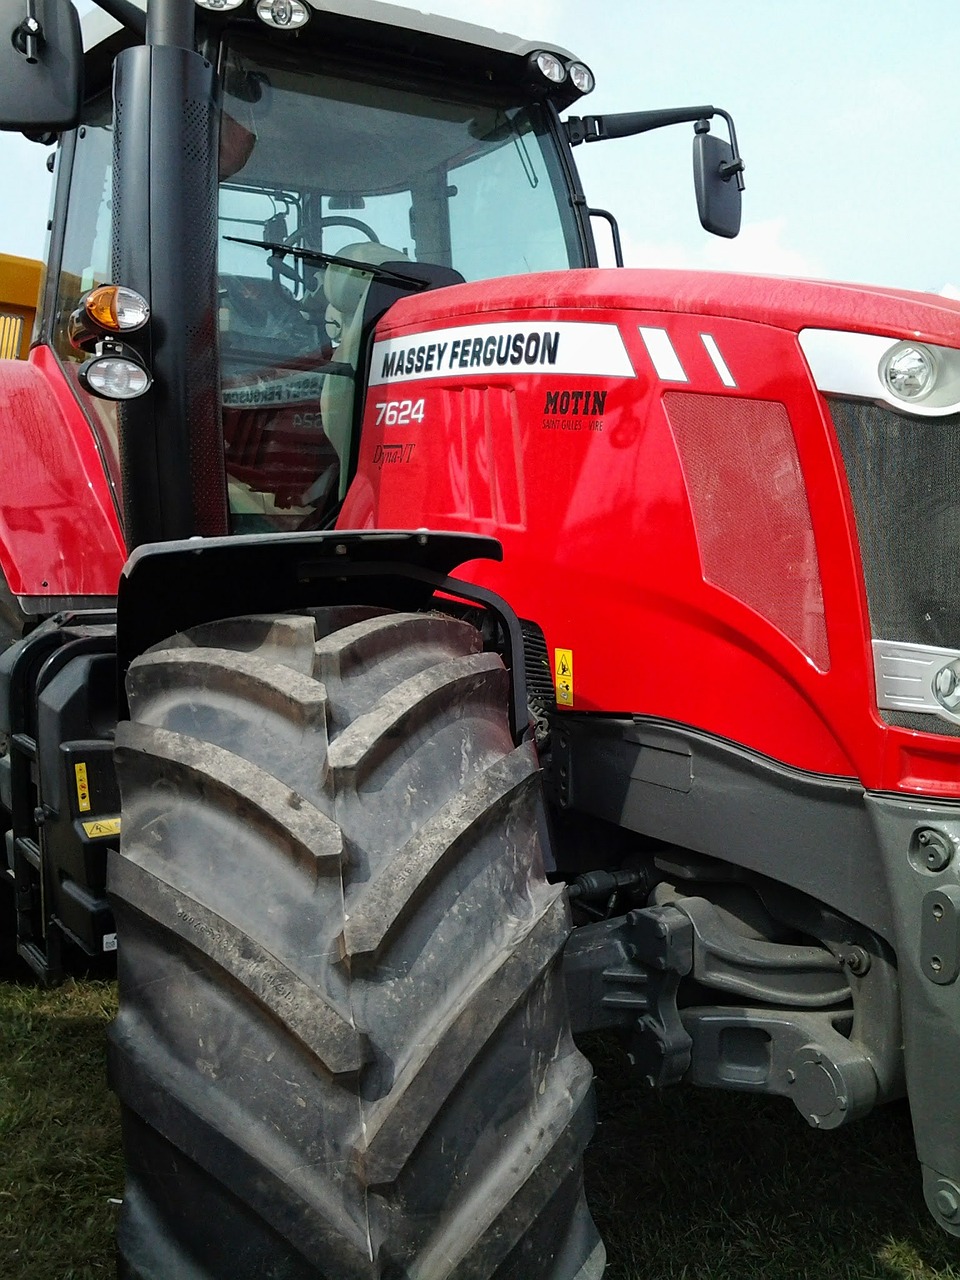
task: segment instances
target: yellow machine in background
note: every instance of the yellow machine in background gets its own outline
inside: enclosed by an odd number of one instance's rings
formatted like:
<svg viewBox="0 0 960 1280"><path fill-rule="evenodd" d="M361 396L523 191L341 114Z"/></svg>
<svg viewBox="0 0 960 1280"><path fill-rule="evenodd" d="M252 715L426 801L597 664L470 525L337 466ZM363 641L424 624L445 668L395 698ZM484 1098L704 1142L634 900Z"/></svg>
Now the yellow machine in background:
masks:
<svg viewBox="0 0 960 1280"><path fill-rule="evenodd" d="M0 358L27 358L40 288L42 265L39 261L0 253Z"/></svg>

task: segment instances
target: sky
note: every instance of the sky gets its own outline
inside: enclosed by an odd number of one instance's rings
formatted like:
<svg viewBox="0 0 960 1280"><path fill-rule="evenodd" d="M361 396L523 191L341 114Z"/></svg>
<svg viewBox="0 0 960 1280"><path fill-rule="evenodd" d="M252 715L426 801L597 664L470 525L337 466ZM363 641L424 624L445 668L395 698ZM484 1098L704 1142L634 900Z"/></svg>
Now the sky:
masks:
<svg viewBox="0 0 960 1280"><path fill-rule="evenodd" d="M954 121L959 103L955 63L960 40L960 0L602 0L592 6L569 0L422 0L418 7L565 46L592 67L598 88L573 109L578 115L710 103L733 113L746 166L743 229L735 242L708 236L698 225L691 172L692 127L680 126L633 138L579 147L575 153L590 204L612 210L620 225L627 266L676 266L838 279L934 291L960 288L957 219L960 206L960 169ZM49 203L46 149L9 133L0 136L0 251L42 257ZM611 260L602 223L596 233L605 260Z"/></svg>

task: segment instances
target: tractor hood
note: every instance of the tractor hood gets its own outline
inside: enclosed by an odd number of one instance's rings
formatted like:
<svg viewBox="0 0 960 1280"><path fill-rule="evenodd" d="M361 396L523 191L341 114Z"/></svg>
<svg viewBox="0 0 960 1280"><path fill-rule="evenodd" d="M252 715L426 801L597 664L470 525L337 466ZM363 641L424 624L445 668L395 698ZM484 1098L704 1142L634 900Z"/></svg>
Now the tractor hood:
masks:
<svg viewBox="0 0 960 1280"><path fill-rule="evenodd" d="M480 313L557 310L582 312L628 310L720 316L776 326L798 333L806 329L823 329L888 335L960 347L960 302L933 294L843 283L721 273L648 269L598 269L546 273L470 284L398 302L380 329L381 335L397 328L474 318Z"/></svg>
<svg viewBox="0 0 960 1280"><path fill-rule="evenodd" d="M919 645L931 663L960 651L954 565L960 517L960 303L937 296L810 281L673 271L610 269L547 273L451 287L396 302L377 329L370 359L357 471L339 519L342 528L419 528L483 533L501 540L504 561L458 571L509 598L521 618L537 620L549 651L571 654L575 674L564 708L651 716L691 725L803 770L857 778L870 789L955 795L960 717L948 724L932 697L906 712L895 681ZM935 740L926 764L887 738L919 730ZM872 643L879 646L875 673L863 664Z"/></svg>

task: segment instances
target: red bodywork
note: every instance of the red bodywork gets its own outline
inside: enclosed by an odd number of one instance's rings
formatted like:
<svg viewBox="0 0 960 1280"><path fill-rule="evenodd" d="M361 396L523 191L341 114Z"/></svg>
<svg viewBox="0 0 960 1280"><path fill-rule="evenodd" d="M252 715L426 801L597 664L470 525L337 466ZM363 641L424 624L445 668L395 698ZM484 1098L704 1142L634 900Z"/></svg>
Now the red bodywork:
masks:
<svg viewBox="0 0 960 1280"><path fill-rule="evenodd" d="M960 307L935 297L794 281L673 272L621 270L559 273L463 286L399 302L379 326L365 410L358 471L339 521L341 527L426 528L492 534L504 544L504 563L475 562L458 573L505 595L520 616L542 627L556 678L574 711L638 714L694 726L805 771L859 778L867 789L960 796L960 739L890 727L876 712L869 620L853 511L827 403L813 381L796 336L805 328L856 331L958 346ZM539 349L564 327L559 358L550 364ZM520 334L520 361L514 347L488 345ZM656 362L648 343L661 342Z"/></svg>
<svg viewBox="0 0 960 1280"><path fill-rule="evenodd" d="M543 630L557 681L571 710L651 716L689 725L813 773L859 778L868 789L960 796L960 738L891 728L876 712L868 615L853 512L827 404L813 382L796 336L804 327L856 331L958 346L960 306L929 296L782 280L670 272L579 271L466 285L399 302L378 329L377 341L429 347L432 335L471 330L468 354L440 376L415 362L382 379L382 345L374 352L358 469L339 522L342 527L421 527L492 534L504 543L504 563L475 562L463 575L495 589ZM112 597L125 556L122 532L96 437L53 353L37 347L28 362L0 363L0 462L11 483L0 501L0 567L13 594L30 599ZM570 324L560 366L543 362L486 364L474 331L500 325L505 334L555 333ZM683 381L657 367L640 329L664 332ZM763 504L771 487L781 495L774 508Z"/></svg>
<svg viewBox="0 0 960 1280"><path fill-rule="evenodd" d="M0 489L0 570L13 595L30 600L29 612L41 613L64 607L64 601L89 602L114 598L127 553L116 501L121 482L113 403L86 401L92 413L100 412L104 421L91 422L81 405L73 364L65 371L50 348L38 345L26 361L0 360L0 470L11 481ZM254 383L252 391L262 398L249 406L229 404L223 414L229 477L259 487L284 504L295 503L335 455L320 427L316 401L271 403L269 391ZM245 386L239 378L227 388L234 391ZM306 367L313 370L319 362L312 356Z"/></svg>
<svg viewBox="0 0 960 1280"><path fill-rule="evenodd" d="M13 595L35 601L42 599L114 597L126 553L116 507L97 439L62 370L49 348L37 347L26 361L0 360L0 468L6 480L0 491L0 569Z"/></svg>

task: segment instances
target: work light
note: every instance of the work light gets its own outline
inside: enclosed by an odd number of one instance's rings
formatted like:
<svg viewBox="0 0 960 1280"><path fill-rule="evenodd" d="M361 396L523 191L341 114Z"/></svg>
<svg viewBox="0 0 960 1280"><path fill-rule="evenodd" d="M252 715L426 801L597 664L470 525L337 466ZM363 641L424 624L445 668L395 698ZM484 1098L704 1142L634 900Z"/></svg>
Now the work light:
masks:
<svg viewBox="0 0 960 1280"><path fill-rule="evenodd" d="M152 384L151 376L132 350L119 343L105 341L99 345L94 355L78 369L78 378L82 387L89 393L100 398L117 401L136 398L144 394Z"/></svg>
<svg viewBox="0 0 960 1280"><path fill-rule="evenodd" d="M583 95L589 94L595 88L595 78L591 70L582 62L571 62L567 67L567 73L575 88Z"/></svg>
<svg viewBox="0 0 960 1280"><path fill-rule="evenodd" d="M528 61L529 65L538 72L540 76L552 83L559 84L567 78L567 69L557 56L549 52L541 50L530 54Z"/></svg>
<svg viewBox="0 0 960 1280"><path fill-rule="evenodd" d="M306 24L310 16L309 8L300 0L259 0L256 7L257 16L266 24L279 29L290 30L300 28Z"/></svg>

